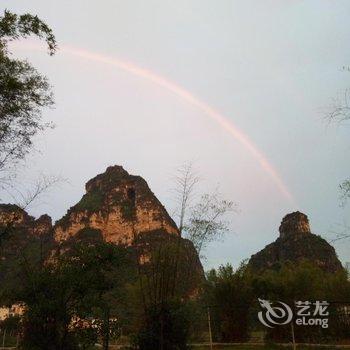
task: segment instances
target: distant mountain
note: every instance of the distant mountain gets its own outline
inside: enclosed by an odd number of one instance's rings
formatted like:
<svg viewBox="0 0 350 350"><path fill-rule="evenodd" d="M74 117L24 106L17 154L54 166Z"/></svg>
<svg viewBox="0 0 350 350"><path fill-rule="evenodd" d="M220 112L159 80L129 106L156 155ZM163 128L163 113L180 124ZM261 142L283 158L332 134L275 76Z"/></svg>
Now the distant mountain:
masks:
<svg viewBox="0 0 350 350"><path fill-rule="evenodd" d="M308 217L304 214L300 212L293 212L284 217L279 228L280 235L275 242L268 245L262 250L251 257L248 265L255 271L262 271L268 269L276 269L282 264L288 261L293 262L298 262L303 260L307 260L312 262L325 271L330 272L335 272L343 269L342 265L337 256L334 248L325 240L319 236L311 233Z"/></svg>
<svg viewBox="0 0 350 350"><path fill-rule="evenodd" d="M0 239L6 239L6 235L12 239L7 244L15 247L20 245L24 247L31 238L42 239L49 242L48 249L69 249L70 245L77 241L88 244L99 241L103 241L128 246L142 266L146 268L152 252L156 252L157 256L163 257L169 247L173 247L174 253L179 259L176 268L181 280L192 280L185 294L192 295L198 289L199 283L204 279L204 272L197 252L192 242L180 237L180 233L175 223L169 215L164 207L149 188L146 181L142 177L131 175L120 166L111 166L103 173L98 175L86 183L86 192L78 203L69 209L66 214L52 226L51 218L45 214L36 220L19 207L9 204L0 204ZM177 258L168 256L169 263L174 264Z"/></svg>

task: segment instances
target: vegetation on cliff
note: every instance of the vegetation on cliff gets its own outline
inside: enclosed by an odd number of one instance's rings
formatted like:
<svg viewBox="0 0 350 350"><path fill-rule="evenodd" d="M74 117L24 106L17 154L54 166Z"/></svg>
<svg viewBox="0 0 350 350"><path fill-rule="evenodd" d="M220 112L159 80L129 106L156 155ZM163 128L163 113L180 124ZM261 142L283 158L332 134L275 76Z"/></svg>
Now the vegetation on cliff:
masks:
<svg viewBox="0 0 350 350"><path fill-rule="evenodd" d="M86 183L86 192L78 203L69 209L67 213L61 219L56 222L55 230L66 233L70 236L74 235L81 228L87 226L98 229L104 229L104 223L113 222L114 226L110 228L110 232L104 232L105 238L113 234L113 240L128 240L129 244L134 238L134 236L142 232L157 229L161 229L175 235L178 231L176 225L162 205L149 188L145 180L138 176L131 175L120 166L112 166L107 168L105 172L98 175ZM56 238L59 239L60 232Z"/></svg>
<svg viewBox="0 0 350 350"><path fill-rule="evenodd" d="M330 272L337 272L343 269L342 265L337 256L334 248L323 238L310 232L309 224L306 215L298 212L287 215L283 220L280 227L280 237L274 242L268 245L262 250L252 256L249 262L249 266L256 271L263 271L267 269L279 269L287 261L296 263L305 260L309 260L324 270Z"/></svg>

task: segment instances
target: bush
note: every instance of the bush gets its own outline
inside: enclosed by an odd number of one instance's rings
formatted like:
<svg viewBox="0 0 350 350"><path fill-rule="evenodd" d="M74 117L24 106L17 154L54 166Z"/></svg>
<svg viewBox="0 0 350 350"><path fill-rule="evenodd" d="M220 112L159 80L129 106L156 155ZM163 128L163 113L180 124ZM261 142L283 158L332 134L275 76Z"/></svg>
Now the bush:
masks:
<svg viewBox="0 0 350 350"><path fill-rule="evenodd" d="M138 344L140 350L152 350L161 348L165 350L184 350L188 348L187 344L189 336L190 322L190 311L188 305L180 302L171 302L166 304L155 306L147 310L147 314L144 320L141 328L136 338L137 346Z"/></svg>

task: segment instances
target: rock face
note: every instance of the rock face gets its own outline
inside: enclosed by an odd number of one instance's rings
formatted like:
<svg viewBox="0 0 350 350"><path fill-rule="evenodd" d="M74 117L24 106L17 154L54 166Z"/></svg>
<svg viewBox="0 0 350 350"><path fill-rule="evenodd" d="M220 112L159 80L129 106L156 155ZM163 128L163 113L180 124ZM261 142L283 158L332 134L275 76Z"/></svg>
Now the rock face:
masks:
<svg viewBox="0 0 350 350"><path fill-rule="evenodd" d="M275 242L268 245L262 250L252 256L249 262L249 266L255 271L260 271L277 268L283 263L287 261L294 262L298 262L304 260L309 260L327 272L335 272L341 270L342 266L333 247L321 237L311 233L308 219L306 215L300 212L295 212L285 216L282 221L279 230L280 235Z"/></svg>
<svg viewBox="0 0 350 350"><path fill-rule="evenodd" d="M2 262L7 261L18 261L18 253L25 249L32 243L40 244L43 253L45 247L51 247L53 243L51 217L44 215L37 219L29 215L22 209L16 205L8 204L0 204L0 243L1 247L0 252L0 259ZM1 279L6 269L3 264L4 268L0 277L0 283L2 283Z"/></svg>
<svg viewBox="0 0 350 350"><path fill-rule="evenodd" d="M131 175L120 166L112 166L86 183L86 192L78 203L69 209L64 217L59 220L52 227L51 218L45 214L36 220L21 209L14 205L0 205L0 239L7 237L6 244L6 250L0 254L0 259L9 259L17 254L19 249L30 241L45 243L45 253L49 259L54 253L61 253L68 250L77 242L88 245L103 241L119 244L127 245L128 254L132 255L131 264L135 264L134 268L147 277L149 272L154 278L155 265L159 270L158 274L165 283L164 290L170 290L170 277L166 280L163 275L166 268L171 272L170 276L176 276L173 287L184 297L195 297L204 278L204 272L197 252L192 242L182 238L176 225L160 202L151 191L144 179L138 176Z"/></svg>
<svg viewBox="0 0 350 350"><path fill-rule="evenodd" d="M288 214L284 217L279 228L280 236L281 239L293 236L296 234L307 234L311 233L308 217L304 214L300 212L293 212L295 213Z"/></svg>
<svg viewBox="0 0 350 350"><path fill-rule="evenodd" d="M165 209L149 188L145 180L139 176L131 175L120 166L112 166L86 183L86 192L80 201L68 210L67 214L55 224L53 229L56 242L62 247L69 246L70 242L78 241L87 243L102 240L109 242L128 245L142 267L140 271L147 275L149 268L152 274L159 261L164 269L171 268L166 264L174 264L175 257L170 254L175 254L178 258L177 274L178 278L176 289L180 291L183 296L190 297L195 296L204 277L203 268L193 243L180 237L178 228Z"/></svg>
<svg viewBox="0 0 350 350"><path fill-rule="evenodd" d="M78 203L69 209L66 215L60 220L56 224L54 228L54 236L57 241L62 241L77 234L80 231L87 227L100 231L104 240L110 242L131 244L140 233L161 230L169 234L178 235L179 233L175 223L170 217L165 209L149 188L145 180L138 176L131 175L120 166L108 167L104 174L98 175L86 183L86 193Z"/></svg>
<svg viewBox="0 0 350 350"><path fill-rule="evenodd" d="M27 212L16 205L10 204L0 204L0 226L1 230L13 229L17 229L24 230L30 234L35 235L35 236L49 234L52 228L52 220L48 215L44 215L40 216L37 220L33 217L27 214Z"/></svg>

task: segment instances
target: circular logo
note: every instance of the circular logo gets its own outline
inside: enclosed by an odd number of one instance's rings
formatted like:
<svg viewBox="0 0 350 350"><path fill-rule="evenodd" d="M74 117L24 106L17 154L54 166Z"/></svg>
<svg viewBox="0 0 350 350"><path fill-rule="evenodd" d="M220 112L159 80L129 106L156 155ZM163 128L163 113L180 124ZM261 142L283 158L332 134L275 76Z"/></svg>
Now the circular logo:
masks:
<svg viewBox="0 0 350 350"><path fill-rule="evenodd" d="M258 312L258 317L260 322L267 327L272 328L276 325L284 325L290 323L293 317L293 313L291 308L286 304L282 302L276 302L277 306L273 306L271 302L267 300L258 299L261 307L266 310Z"/></svg>

